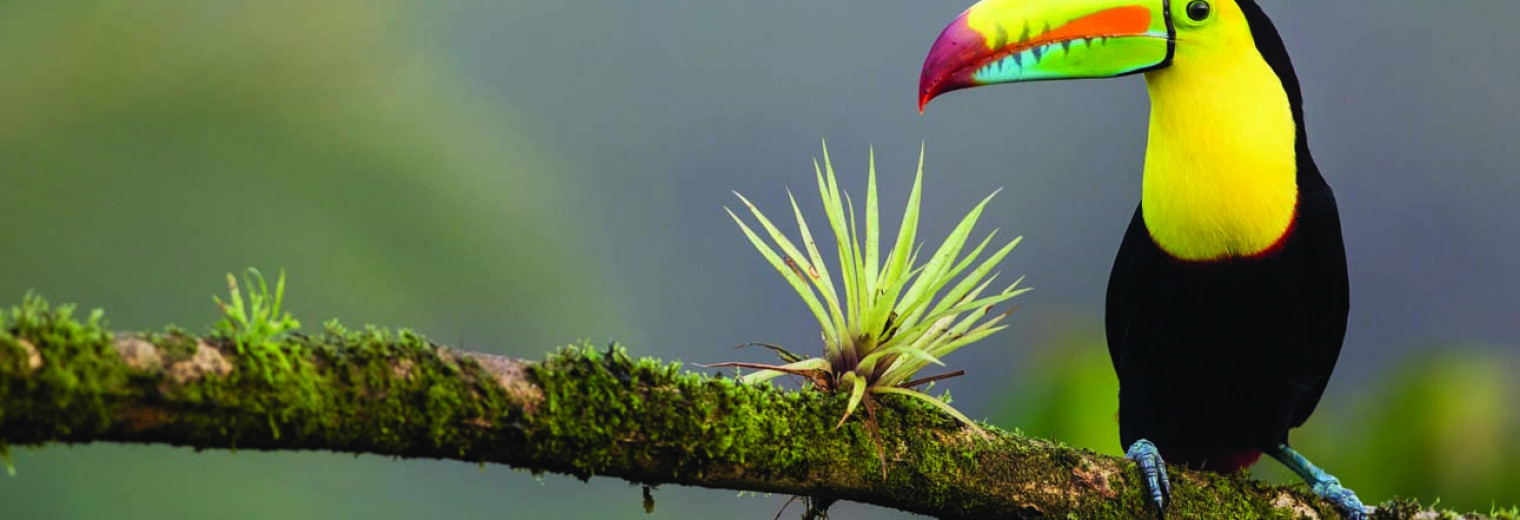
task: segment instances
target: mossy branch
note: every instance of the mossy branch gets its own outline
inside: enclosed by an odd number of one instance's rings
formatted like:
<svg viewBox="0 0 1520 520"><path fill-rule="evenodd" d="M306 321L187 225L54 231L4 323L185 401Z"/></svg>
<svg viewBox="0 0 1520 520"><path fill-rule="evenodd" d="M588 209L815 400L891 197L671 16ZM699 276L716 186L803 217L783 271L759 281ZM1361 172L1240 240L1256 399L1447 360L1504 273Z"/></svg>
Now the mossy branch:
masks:
<svg viewBox="0 0 1520 520"><path fill-rule="evenodd" d="M1148 518L1131 465L1124 460L988 428L992 438L982 437L926 404L886 395L876 411L887 462L884 478L872 436L856 420L834 428L847 403L844 397L742 384L729 378L685 373L676 365L629 357L621 348L567 347L539 363L444 348L410 332L348 331L333 323L316 335L288 335L269 344L286 356L290 369L276 378L266 376L267 361L243 353L225 336L201 337L178 331L146 334L109 332L97 315L80 322L64 307L53 311L34 299L0 320L0 447L52 443L120 442L169 444L203 449L316 450L499 463L533 471L620 478L645 485L676 484L850 500L946 518ZM1271 486L1240 475L1225 476L1174 468L1172 518L1338 518L1302 486ZM1411 502L1385 503L1377 518L1440 518Z"/></svg>

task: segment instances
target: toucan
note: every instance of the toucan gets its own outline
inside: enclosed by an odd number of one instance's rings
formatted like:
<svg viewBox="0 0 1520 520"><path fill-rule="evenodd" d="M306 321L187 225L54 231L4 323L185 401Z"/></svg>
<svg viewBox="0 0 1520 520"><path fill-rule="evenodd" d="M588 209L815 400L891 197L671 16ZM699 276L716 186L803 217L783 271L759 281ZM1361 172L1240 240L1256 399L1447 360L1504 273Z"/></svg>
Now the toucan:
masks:
<svg viewBox="0 0 1520 520"><path fill-rule="evenodd" d="M980 0L948 25L931 47L920 76L919 109L943 93L980 86L1016 82L1144 75L1151 104L1140 201L1117 253L1108 284L1105 318L1109 354L1119 380L1120 446L1139 468L1148 498L1164 514L1171 492L1164 461L1220 472L1241 471L1265 453L1290 468L1349 518L1365 518L1367 513L1355 493L1288 446L1288 431L1305 423L1323 394L1340 352L1349 312L1348 275L1336 201L1309 152L1299 83L1282 40L1266 14L1253 0Z"/></svg>

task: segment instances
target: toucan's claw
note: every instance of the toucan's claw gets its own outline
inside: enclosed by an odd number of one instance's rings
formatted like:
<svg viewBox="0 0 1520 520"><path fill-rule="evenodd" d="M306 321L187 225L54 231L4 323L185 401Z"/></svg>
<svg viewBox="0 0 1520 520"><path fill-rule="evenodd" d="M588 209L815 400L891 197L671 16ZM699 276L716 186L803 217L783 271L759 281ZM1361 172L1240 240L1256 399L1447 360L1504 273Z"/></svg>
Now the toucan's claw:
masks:
<svg viewBox="0 0 1520 520"><path fill-rule="evenodd" d="M1269 455L1278 460L1305 480L1315 494L1337 507L1348 520L1367 520L1369 517L1363 504L1353 491L1343 486L1337 478L1314 465L1302 455L1285 444L1280 443L1266 451Z"/></svg>
<svg viewBox="0 0 1520 520"><path fill-rule="evenodd" d="M1165 510L1170 499L1171 489L1164 461L1155 445L1146 439L1140 439L1131 445L1126 453L1126 457L1136 463L1140 470L1145 488L1152 502L1156 505L1159 517L1164 518Z"/></svg>
<svg viewBox="0 0 1520 520"><path fill-rule="evenodd" d="M1353 491L1342 486L1340 482L1332 476L1327 479L1314 484L1311 489L1319 496L1333 504L1344 513L1347 520L1365 520L1369 518L1364 505Z"/></svg>

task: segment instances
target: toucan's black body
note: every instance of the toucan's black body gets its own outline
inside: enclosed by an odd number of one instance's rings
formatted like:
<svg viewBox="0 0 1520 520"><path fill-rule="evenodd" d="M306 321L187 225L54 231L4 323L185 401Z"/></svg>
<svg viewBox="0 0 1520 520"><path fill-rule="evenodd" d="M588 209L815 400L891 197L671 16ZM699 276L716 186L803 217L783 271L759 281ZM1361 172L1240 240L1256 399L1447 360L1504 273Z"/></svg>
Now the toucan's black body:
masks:
<svg viewBox="0 0 1520 520"><path fill-rule="evenodd" d="M1269 446L1286 442L1288 429L1303 424L1317 404L1337 360L1345 330L1348 307L1347 275L1336 206L1331 192L1306 154L1299 157L1299 206L1293 228L1280 244L1255 257L1203 262L1177 260L1153 243L1137 210L1117 256L1109 283L1106 320L1109 351L1120 382L1120 428L1123 447L1145 437L1155 443L1171 462L1224 471L1246 467Z"/></svg>
<svg viewBox="0 0 1520 520"><path fill-rule="evenodd" d="M1251 0L1240 0L1258 49L1284 85L1297 127L1296 156L1299 195L1293 225L1274 247L1253 256L1204 261L1177 260L1154 243L1138 208L1119 249L1107 290L1106 329L1110 355L1120 381L1120 428L1123 447L1143 438L1153 441L1170 462L1227 471L1250 465L1267 448L1287 441L1287 430L1305 423L1322 395L1340 352L1349 308L1347 271L1336 202L1310 155L1305 136L1300 88L1286 52L1271 22Z"/></svg>

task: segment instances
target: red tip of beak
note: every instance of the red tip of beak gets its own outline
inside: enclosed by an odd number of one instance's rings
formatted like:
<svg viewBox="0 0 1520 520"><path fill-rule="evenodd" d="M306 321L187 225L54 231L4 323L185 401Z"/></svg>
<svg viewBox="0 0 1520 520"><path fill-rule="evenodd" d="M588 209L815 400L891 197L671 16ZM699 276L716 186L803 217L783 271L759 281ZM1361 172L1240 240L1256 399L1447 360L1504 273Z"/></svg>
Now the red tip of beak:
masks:
<svg viewBox="0 0 1520 520"><path fill-rule="evenodd" d="M976 86L974 78L975 64L987 54L986 38L970 28L966 21L967 13L962 13L944 29L931 48L921 71L919 90L919 108L920 114L931 100L943 93Z"/></svg>

